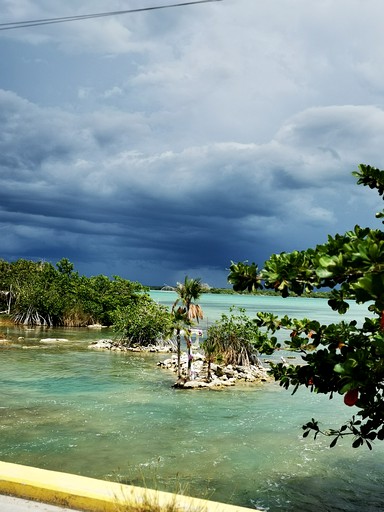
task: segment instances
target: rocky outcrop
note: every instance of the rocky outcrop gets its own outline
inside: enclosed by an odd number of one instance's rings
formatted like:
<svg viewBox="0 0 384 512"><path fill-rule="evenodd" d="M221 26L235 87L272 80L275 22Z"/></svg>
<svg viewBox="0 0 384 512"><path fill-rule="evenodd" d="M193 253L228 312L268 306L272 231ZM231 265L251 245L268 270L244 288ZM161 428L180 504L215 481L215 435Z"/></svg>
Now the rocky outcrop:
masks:
<svg viewBox="0 0 384 512"><path fill-rule="evenodd" d="M166 345L149 345L144 347L142 346L129 346L120 341L109 339L103 339L92 342L88 347L88 348L94 349L127 352L151 352L158 353L173 352L173 347Z"/></svg>
<svg viewBox="0 0 384 512"><path fill-rule="evenodd" d="M269 375L267 369L260 365L253 365L247 366L211 364L210 377L208 375L208 364L202 354L195 353L193 357L192 369L188 377L188 368L187 355L182 354L181 361L181 378L175 383L174 387L189 389L202 388L212 388L233 386L237 383L255 383L271 381L272 379ZM159 367L170 370L177 373L177 356L173 355L171 358L158 362Z"/></svg>
<svg viewBox="0 0 384 512"><path fill-rule="evenodd" d="M194 353L190 374L188 376L188 354L182 354L181 359L181 377L174 385L174 387L187 389L206 388L224 388L229 386L233 386L238 383L259 383L274 380L269 376L267 368L259 364L246 366L232 365L220 365L212 363L210 369L210 376L208 376L208 365L203 354L199 353ZM139 346L126 346L120 341L109 339L103 339L92 342L88 347L92 349L126 352L152 352L156 353L173 352L171 357L157 363L158 367L177 373L177 356L174 352L174 347L169 345Z"/></svg>

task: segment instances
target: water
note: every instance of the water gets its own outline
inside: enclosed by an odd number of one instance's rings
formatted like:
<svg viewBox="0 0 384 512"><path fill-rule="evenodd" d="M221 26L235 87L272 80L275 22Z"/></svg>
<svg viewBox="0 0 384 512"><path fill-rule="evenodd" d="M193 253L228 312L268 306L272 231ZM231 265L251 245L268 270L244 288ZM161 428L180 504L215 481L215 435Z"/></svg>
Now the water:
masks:
<svg viewBox="0 0 384 512"><path fill-rule="evenodd" d="M331 400L302 391L293 396L275 384L231 388L220 391L207 390L189 391L172 389L175 376L157 367L156 362L165 356L150 354L98 352L87 348L90 341L113 336L110 330L94 331L82 329L39 330L0 328L14 342L14 346L1 348L0 397L0 460L172 491L183 490L190 495L274 511L378 511L384 509L383 471L384 467L384 447L378 442L371 453L367 448L352 450L350 440L341 440L335 448L329 449L329 439L320 438L315 441L301 436L301 425L314 416L328 427L336 427L354 412L343 405L341 396ZM270 310L278 313L329 319L326 301L319 299L282 299L275 297L249 297L205 295L201 302L210 323L235 302L251 313L257 310ZM174 297L171 292L157 292L153 295L164 304L172 304ZM69 342L41 343L41 338L67 338ZM349 314L361 322L365 312L358 308Z"/></svg>
<svg viewBox="0 0 384 512"><path fill-rule="evenodd" d="M222 313L228 313L229 307L233 305L237 307L246 309L247 313L252 316L259 311L271 312L280 316L288 315L297 318L305 318L315 319L322 323L338 322L342 319L349 321L355 319L359 322L363 321L364 317L367 313L366 308L349 301L350 308L346 314L341 316L329 308L325 299L313 298L294 298L290 297L283 299L276 296L266 296L211 294L204 294L199 302L204 311L204 319L202 322L203 328L208 326L216 320L219 319ZM151 295L153 299L165 305L171 307L177 297L176 293L168 291L151 291Z"/></svg>

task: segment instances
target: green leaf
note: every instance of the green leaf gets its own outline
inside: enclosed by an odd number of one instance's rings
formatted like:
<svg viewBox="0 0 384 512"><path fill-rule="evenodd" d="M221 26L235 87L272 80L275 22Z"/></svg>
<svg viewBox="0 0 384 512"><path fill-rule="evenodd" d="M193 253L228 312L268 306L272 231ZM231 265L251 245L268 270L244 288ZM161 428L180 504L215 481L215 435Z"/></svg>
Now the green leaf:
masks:
<svg viewBox="0 0 384 512"><path fill-rule="evenodd" d="M344 374L345 372L344 366L341 364L336 364L334 367L334 371L337 373Z"/></svg>

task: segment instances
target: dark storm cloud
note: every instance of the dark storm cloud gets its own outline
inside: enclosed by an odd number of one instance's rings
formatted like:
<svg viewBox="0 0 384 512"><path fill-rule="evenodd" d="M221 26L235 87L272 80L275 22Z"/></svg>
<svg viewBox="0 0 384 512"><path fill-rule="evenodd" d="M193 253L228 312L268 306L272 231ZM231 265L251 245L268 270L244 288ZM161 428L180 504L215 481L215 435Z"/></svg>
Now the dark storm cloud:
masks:
<svg viewBox="0 0 384 512"><path fill-rule="evenodd" d="M372 217L382 203L372 192L357 186L350 173L362 162L381 167L384 132L383 96L384 72L382 48L384 37L381 25L383 2L371 0L363 5L357 0L324 1L297 0L294 9L285 2L225 1L198 7L25 30L0 33L0 257L11 259L22 257L55 261L67 256L82 273L117 274L149 284L172 284L187 273L223 285L230 260L254 260L261 264L271 253L305 248L325 241L328 233L342 232L356 224L380 224ZM88 0L60 2L35 1L11 2L0 0L0 7L7 21L119 9L119 1ZM350 29L358 25L359 29L351 40ZM129 0L134 9L142 0Z"/></svg>
<svg viewBox="0 0 384 512"><path fill-rule="evenodd" d="M96 134L104 120L100 114L98 124L93 117L89 124L82 118L30 104L12 94L3 92L0 96L2 110L13 114L4 117L0 145L9 160L3 159L1 170L0 217L2 224L2 254L4 258L29 257L56 260L64 256L79 262L95 261L106 262L112 258L129 263L143 261L155 266L157 262L184 269L219 268L224 270L232 259L266 259L272 250L285 250L294 244L300 248L313 236L307 230L316 231L316 225L330 230L337 217L337 191L332 192L335 185L342 183L346 191L352 187L351 168L340 164L340 155L347 149L343 130L348 130L351 143L359 139L365 145L379 128L384 135L384 113L378 109L323 109L304 112L286 123L278 133L276 139L265 145L225 143L190 148L178 153L170 151L156 154L145 154L133 151L114 152L115 147L98 143ZM338 127L328 142L331 151L325 151L316 144L325 144L324 130L319 130L318 116L331 127ZM326 196L334 194L331 205L324 206Z"/></svg>

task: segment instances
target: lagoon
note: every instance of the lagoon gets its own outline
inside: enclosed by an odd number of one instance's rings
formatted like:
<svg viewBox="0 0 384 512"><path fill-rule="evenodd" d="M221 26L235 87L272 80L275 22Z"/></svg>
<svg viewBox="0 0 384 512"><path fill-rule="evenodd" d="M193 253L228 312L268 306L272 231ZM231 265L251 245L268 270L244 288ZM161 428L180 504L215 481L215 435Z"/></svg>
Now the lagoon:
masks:
<svg viewBox="0 0 384 512"><path fill-rule="evenodd" d="M176 376L156 367L157 360L168 356L149 354L100 352L88 349L88 342L114 336L110 330L94 331L83 329L29 329L0 327L14 343L0 349L1 366L0 379L0 460L171 491L182 490L189 495L273 511L378 511L384 509L384 446L377 441L371 453L367 448L351 449L349 439L341 441L331 450L328 439L302 439L301 425L313 417L330 427L336 427L354 412L342 404L342 396L331 400L302 390L293 396L275 384L238 386L220 391L208 390L186 391L171 388ZM324 323L340 317L329 311L326 300L297 298L282 299L278 297L205 294L200 302L205 312L204 329L233 304L245 308L250 316L260 310L301 317L316 318ZM173 304L175 296L172 292L150 292L155 299L167 305ZM362 321L366 310L354 306L346 318ZM62 343L42 343L41 338L68 338Z"/></svg>

